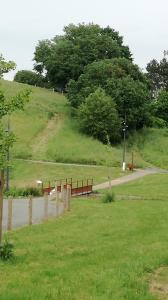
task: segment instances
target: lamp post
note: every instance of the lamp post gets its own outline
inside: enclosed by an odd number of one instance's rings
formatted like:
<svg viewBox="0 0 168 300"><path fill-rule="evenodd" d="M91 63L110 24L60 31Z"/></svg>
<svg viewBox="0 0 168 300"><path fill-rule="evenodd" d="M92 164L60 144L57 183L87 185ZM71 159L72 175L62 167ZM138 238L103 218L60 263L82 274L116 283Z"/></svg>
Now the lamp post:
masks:
<svg viewBox="0 0 168 300"><path fill-rule="evenodd" d="M122 124L123 126L122 131L123 129L123 157L122 170L125 171L126 169L126 131L128 127L126 123L126 113L125 115L125 119Z"/></svg>

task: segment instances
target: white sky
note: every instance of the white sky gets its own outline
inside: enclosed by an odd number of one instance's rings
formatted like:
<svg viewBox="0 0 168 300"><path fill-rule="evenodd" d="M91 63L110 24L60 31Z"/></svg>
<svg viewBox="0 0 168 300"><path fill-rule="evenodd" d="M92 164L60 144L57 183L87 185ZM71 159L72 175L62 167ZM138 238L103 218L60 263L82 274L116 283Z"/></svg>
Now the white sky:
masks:
<svg viewBox="0 0 168 300"><path fill-rule="evenodd" d="M0 0L0 51L6 59L13 60L17 63L17 69L32 69L33 63L33 53L38 40L51 38L58 34L61 34L64 26L73 23L77 24L81 22L93 22L103 26L109 26L120 32L120 35L124 36L124 43L128 44L135 60L135 62L139 64L141 68L145 68L146 64L153 58L159 59L163 57L163 50L168 50L168 0L76 0ZM4 77L11 80L13 77L13 71Z"/></svg>

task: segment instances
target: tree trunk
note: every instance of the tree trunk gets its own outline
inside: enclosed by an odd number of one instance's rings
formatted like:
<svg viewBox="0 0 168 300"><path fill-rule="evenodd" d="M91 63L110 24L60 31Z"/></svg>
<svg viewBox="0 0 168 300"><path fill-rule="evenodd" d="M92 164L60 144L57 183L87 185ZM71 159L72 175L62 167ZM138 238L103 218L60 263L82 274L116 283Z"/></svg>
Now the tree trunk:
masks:
<svg viewBox="0 0 168 300"><path fill-rule="evenodd" d="M0 173L0 245L2 241L2 228L3 212L3 197L4 181L4 170L1 170Z"/></svg>

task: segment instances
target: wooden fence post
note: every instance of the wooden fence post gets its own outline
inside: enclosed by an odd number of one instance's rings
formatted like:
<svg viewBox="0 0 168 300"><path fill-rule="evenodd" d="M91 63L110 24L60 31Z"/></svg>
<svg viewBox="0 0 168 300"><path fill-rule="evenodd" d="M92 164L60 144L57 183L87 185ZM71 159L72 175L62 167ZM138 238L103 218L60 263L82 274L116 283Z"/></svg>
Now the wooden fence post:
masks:
<svg viewBox="0 0 168 300"><path fill-rule="evenodd" d="M13 204L13 200L11 196L8 200L8 219L7 230L10 231L12 230L12 210L13 206L12 208Z"/></svg>
<svg viewBox="0 0 168 300"><path fill-rule="evenodd" d="M64 211L65 211L67 207L67 202L66 204L67 200L66 202L67 198L66 196L67 192L67 189L65 188L63 188L63 201Z"/></svg>
<svg viewBox="0 0 168 300"><path fill-rule="evenodd" d="M48 218L48 195L46 192L44 195L44 219L47 220Z"/></svg>
<svg viewBox="0 0 168 300"><path fill-rule="evenodd" d="M59 216L59 193L60 192L56 191L56 216Z"/></svg>
<svg viewBox="0 0 168 300"><path fill-rule="evenodd" d="M67 210L70 211L70 207L71 195L71 187L69 184L67 187L67 194L66 192L67 200Z"/></svg>
<svg viewBox="0 0 168 300"><path fill-rule="evenodd" d="M64 187L62 183L61 185L61 200L63 203L64 199Z"/></svg>
<svg viewBox="0 0 168 300"><path fill-rule="evenodd" d="M32 225L32 207L33 209L32 204L32 196L30 196L29 199L29 225Z"/></svg>
<svg viewBox="0 0 168 300"><path fill-rule="evenodd" d="M56 208L55 206L56 212L56 216L60 215L59 214L59 193L57 185L57 181L55 184L55 198L56 204L55 202Z"/></svg>

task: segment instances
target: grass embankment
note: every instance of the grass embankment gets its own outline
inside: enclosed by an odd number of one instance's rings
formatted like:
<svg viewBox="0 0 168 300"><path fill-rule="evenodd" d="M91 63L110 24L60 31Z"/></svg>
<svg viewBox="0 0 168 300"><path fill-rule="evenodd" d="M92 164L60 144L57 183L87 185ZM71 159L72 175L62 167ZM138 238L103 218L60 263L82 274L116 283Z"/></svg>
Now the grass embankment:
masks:
<svg viewBox="0 0 168 300"><path fill-rule="evenodd" d="M0 299L4 300L51 299L71 300L75 299L90 300L105 299L125 300L152 300L157 299L150 294L149 283L152 273L161 266L168 266L167 250L168 246L167 223L168 216L167 185L160 185L160 177L156 180L156 176L162 176L163 183L168 179L168 175L153 175L142 179L141 188L145 193L158 182L157 192L158 200L154 201L146 199L137 201L133 200L116 201L110 204L102 203L100 198L88 199L84 198L73 200L71 212L64 215L57 220L52 219L47 223L26 228L10 233L10 238L14 241L16 250L16 261L9 263L0 263ZM130 183L126 184L129 194L134 195L136 189L140 192L139 181L133 181L134 189L129 189ZM151 195L156 196L156 190L151 188ZM145 183L148 179L148 187Z"/></svg>
<svg viewBox="0 0 168 300"><path fill-rule="evenodd" d="M129 139L129 141L131 145L135 150L139 152L144 161L148 162L153 165L161 168L168 169L168 129L160 129L152 128L150 129L145 129L140 132Z"/></svg>

